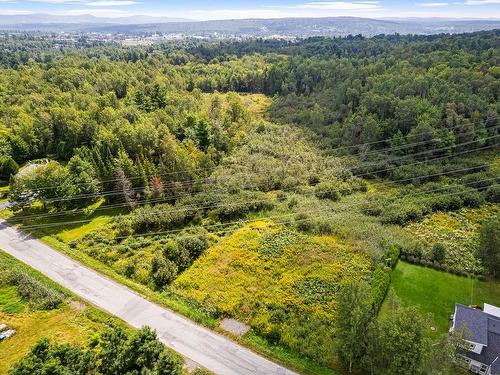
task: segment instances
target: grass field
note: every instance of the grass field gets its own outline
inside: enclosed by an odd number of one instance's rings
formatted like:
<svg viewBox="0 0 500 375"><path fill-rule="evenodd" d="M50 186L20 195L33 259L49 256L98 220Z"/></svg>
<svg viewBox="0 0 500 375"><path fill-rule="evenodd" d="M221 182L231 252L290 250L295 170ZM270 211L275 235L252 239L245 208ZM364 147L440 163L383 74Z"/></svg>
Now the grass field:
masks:
<svg viewBox="0 0 500 375"><path fill-rule="evenodd" d="M482 281L455 275L400 261L392 274L392 280L391 289L403 304L418 306L423 313L431 313L433 317L433 322L439 334L447 332L449 328L449 317L454 311L455 303L481 305L487 303L500 306L500 283L492 281ZM381 310L381 314L387 313L390 309L390 298L387 298Z"/></svg>
<svg viewBox="0 0 500 375"><path fill-rule="evenodd" d="M13 328L17 331L14 336L0 343L0 374L6 374L12 365L28 353L31 347L40 339L44 337L63 343L77 343L84 346L96 334L108 327L111 322L123 325L120 321L72 297L68 298L60 308L54 310L44 311L32 309L27 301L23 300L18 294L16 286L8 285L3 277L9 271L15 269L28 273L52 288L62 289L36 272L18 262L0 251L0 323L7 324L9 328Z"/></svg>

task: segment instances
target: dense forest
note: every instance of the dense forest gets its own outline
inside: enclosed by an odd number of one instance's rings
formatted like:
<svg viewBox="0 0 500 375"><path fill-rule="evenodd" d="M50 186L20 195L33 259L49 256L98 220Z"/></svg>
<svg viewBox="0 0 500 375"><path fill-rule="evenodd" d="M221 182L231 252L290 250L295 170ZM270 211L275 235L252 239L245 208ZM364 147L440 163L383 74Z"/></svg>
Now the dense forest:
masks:
<svg viewBox="0 0 500 375"><path fill-rule="evenodd" d="M453 371L437 360L425 331L426 317L413 307L397 303L393 314L376 318L390 288L391 274L400 258L447 272L489 279L499 275L500 250L491 239L498 239L500 160L500 30L459 35L311 38L292 43L275 39L209 43L189 40L139 48L85 41L63 43L28 35L0 40L0 179L8 183L9 221L40 237L56 241L60 247L98 261L118 275L187 306L194 315L216 320L229 316L247 323L259 337L310 359L323 367L377 374L412 374ZM428 224L437 214L449 213L475 228L462 237L438 235L438 227ZM390 336L397 329L409 330L409 342ZM359 308L359 320L353 323L345 317L354 308ZM59 348L40 343L50 352ZM20 373L28 358L13 373ZM364 343L353 349L353 340ZM397 344L397 353L388 349Z"/></svg>

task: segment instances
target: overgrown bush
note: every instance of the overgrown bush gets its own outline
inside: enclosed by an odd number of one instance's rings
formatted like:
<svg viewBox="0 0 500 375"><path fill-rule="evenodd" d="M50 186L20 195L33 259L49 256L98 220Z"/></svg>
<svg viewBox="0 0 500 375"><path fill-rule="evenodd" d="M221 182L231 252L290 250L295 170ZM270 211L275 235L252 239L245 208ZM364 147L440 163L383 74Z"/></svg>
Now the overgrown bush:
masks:
<svg viewBox="0 0 500 375"><path fill-rule="evenodd" d="M311 217L306 213L298 213L295 217L294 219L295 223L295 227L300 231L306 233L311 232L313 231L315 226L311 219Z"/></svg>
<svg viewBox="0 0 500 375"><path fill-rule="evenodd" d="M0 157L0 179L7 181L18 172L19 168L19 165L10 157Z"/></svg>
<svg viewBox="0 0 500 375"><path fill-rule="evenodd" d="M315 186L315 194L317 198L322 199L328 199L333 201L337 201L340 199L341 195L339 185L335 183L329 182L322 182Z"/></svg>
<svg viewBox="0 0 500 375"><path fill-rule="evenodd" d="M270 198L266 194L258 192L249 193L241 194L235 198L226 200L220 207L212 211L211 215L216 217L219 221L226 221L243 217L252 212L256 212L274 209L274 204Z"/></svg>
<svg viewBox="0 0 500 375"><path fill-rule="evenodd" d="M446 247L441 243L436 243L432 248L432 259L437 262L440 263L443 261L446 255Z"/></svg>
<svg viewBox="0 0 500 375"><path fill-rule="evenodd" d="M178 269L175 263L170 260L165 258L162 254L155 254L152 260L151 265L151 277L157 289L160 289L169 284L174 280L177 275Z"/></svg>
<svg viewBox="0 0 500 375"><path fill-rule="evenodd" d="M117 229L124 235L128 235L132 233L144 233L152 231L158 231L176 229L186 224L196 215L196 210L188 207L183 207L173 206L169 204L161 204L154 206L145 206L137 209L128 215L117 219L116 224Z"/></svg>
<svg viewBox="0 0 500 375"><path fill-rule="evenodd" d="M162 248L162 252L164 257L174 263L177 267L179 272L181 272L188 268L191 264L193 260L190 255L189 251L184 247L179 245L177 241L169 240Z"/></svg>
<svg viewBox="0 0 500 375"><path fill-rule="evenodd" d="M489 187L486 192L486 200L491 203L500 203L500 185L493 185Z"/></svg>
<svg viewBox="0 0 500 375"><path fill-rule="evenodd" d="M413 221L418 221L428 214L439 211L455 211L465 207L477 208L485 202L484 194L472 188L468 188L461 185L444 185L437 183L429 183L416 190L413 186L408 186L397 194L386 198L380 196L375 198L363 208L363 212L369 215L376 216L380 214L382 223L391 224L405 225Z"/></svg>
<svg viewBox="0 0 500 375"><path fill-rule="evenodd" d="M419 220L424 216L424 212L421 206L415 203L404 203L393 206L390 206L382 209L381 218L382 222L386 224L395 224L404 225L411 221Z"/></svg>
<svg viewBox="0 0 500 375"><path fill-rule="evenodd" d="M91 348L85 349L75 345L53 343L46 339L42 339L32 348L30 352L13 367L10 373L12 375L40 374L103 375L132 374L167 375L180 375L184 373L181 360L179 356L166 348L158 339L156 333L148 327L144 327L130 335L125 330L119 327L112 327L96 337Z"/></svg>
<svg viewBox="0 0 500 375"><path fill-rule="evenodd" d="M34 308L44 310L51 310L59 308L64 300L64 295L41 282L32 276L22 271L16 270L10 274L10 283L16 286L19 293L22 298L27 300Z"/></svg>
<svg viewBox="0 0 500 375"><path fill-rule="evenodd" d="M469 174L460 178L460 182L464 185L478 190L483 191L487 189L492 185L496 183L499 178L489 171L484 171L482 172Z"/></svg>
<svg viewBox="0 0 500 375"><path fill-rule="evenodd" d="M395 268L398 262L401 252L399 247L395 245L391 245L385 252L382 257L382 261L389 267L393 270Z"/></svg>
<svg viewBox="0 0 500 375"><path fill-rule="evenodd" d="M198 258L209 246L209 242L207 236L203 234L199 235L191 235L181 236L177 241L178 245L182 247L187 250L191 258L194 259Z"/></svg>

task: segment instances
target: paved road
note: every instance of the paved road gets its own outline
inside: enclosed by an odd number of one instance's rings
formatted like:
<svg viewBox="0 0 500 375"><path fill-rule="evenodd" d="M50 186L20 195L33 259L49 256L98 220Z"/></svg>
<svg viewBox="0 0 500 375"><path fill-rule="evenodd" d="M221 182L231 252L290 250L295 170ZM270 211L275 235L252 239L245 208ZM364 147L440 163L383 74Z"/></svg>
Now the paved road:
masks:
<svg viewBox="0 0 500 375"><path fill-rule="evenodd" d="M4 203L0 203L0 211L2 211L4 209L11 207L12 204L9 202L2 202Z"/></svg>
<svg viewBox="0 0 500 375"><path fill-rule="evenodd" d="M78 263L12 227L8 226L0 219L0 249L29 265L94 305L124 320L134 327L150 326L156 330L161 341L188 359L197 363L218 374L294 374L293 372L266 359L237 344L225 337L200 326L185 318L147 300L123 286Z"/></svg>

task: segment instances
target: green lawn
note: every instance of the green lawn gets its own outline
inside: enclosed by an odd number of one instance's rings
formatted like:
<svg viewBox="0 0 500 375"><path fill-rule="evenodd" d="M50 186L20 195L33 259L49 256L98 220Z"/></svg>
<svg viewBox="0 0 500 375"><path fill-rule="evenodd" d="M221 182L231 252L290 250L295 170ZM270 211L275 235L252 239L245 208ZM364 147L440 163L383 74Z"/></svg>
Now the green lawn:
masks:
<svg viewBox="0 0 500 375"><path fill-rule="evenodd" d="M391 288L404 304L419 306L423 313L432 313L437 333L444 333L448 331L449 325L449 317L453 313L455 303L482 305L487 303L500 306L500 283L491 281L484 281L463 277L400 261L392 275L392 283ZM390 308L390 298L387 298L381 310L381 314L387 313Z"/></svg>
<svg viewBox="0 0 500 375"><path fill-rule="evenodd" d="M27 304L22 300L17 291L17 287L13 286L6 285L2 285L0 288L0 312L8 314L14 314L22 312L25 308Z"/></svg>
<svg viewBox="0 0 500 375"><path fill-rule="evenodd" d="M6 197L3 195L9 191L9 185L6 183L2 181L0 181L0 203L7 201Z"/></svg>
<svg viewBox="0 0 500 375"><path fill-rule="evenodd" d="M127 212L127 210L118 208L109 208L97 206L98 210L88 213L77 211L62 215L47 216L44 212L34 210L25 214L21 213L15 214L11 213L7 218L13 225L22 224L21 227L27 226L29 232L38 237L49 236L53 236L66 243L76 240L83 237L87 234L94 231L100 230L113 221L113 217ZM38 225L47 225L44 227L29 230L30 226L36 226ZM24 220L22 215L30 216L30 218ZM40 213L40 217L36 217L37 213Z"/></svg>

